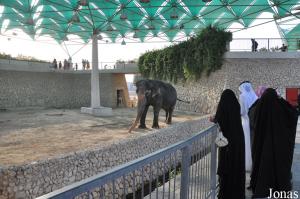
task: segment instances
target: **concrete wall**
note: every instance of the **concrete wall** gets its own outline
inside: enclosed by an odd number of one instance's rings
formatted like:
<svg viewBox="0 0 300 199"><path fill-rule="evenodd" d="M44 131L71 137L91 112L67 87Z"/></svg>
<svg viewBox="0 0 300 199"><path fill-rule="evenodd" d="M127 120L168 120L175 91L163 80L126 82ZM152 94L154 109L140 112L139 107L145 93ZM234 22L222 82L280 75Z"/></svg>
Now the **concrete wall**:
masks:
<svg viewBox="0 0 300 199"><path fill-rule="evenodd" d="M59 72L36 72L18 71L0 70L0 108L32 107L30 106L41 107L70 108L77 108L90 106L90 73L85 72L81 73ZM101 93L101 105L108 107L116 107L116 87L124 89L125 97L128 97L128 93L127 86L124 74L100 73L100 82L99 82Z"/></svg>
<svg viewBox="0 0 300 199"><path fill-rule="evenodd" d="M195 112L212 113L214 112L218 103L222 90L229 88L235 91L236 94L239 95L238 88L239 84L246 79L252 82L254 89L261 84L270 87L277 88L283 97L285 97L285 88L291 86L300 86L300 62L299 53L250 53L228 53L225 59L223 67L214 73L209 77L203 77L197 82L192 82L180 83L175 86L177 90L179 98L187 100L191 102L190 104L179 102L178 101L176 109L191 111Z"/></svg>
<svg viewBox="0 0 300 199"><path fill-rule="evenodd" d="M90 73L90 70L80 70L76 71L72 69L68 70L62 70L54 69L52 65L52 63L48 63L29 61L23 61L4 59L0 59L0 70L18 71L37 72L53 72L74 73ZM113 66L106 68L107 67L102 67L102 63L100 61L99 71L102 73L114 73L133 74L138 73L138 68L136 63L128 63L120 64L116 63L115 66Z"/></svg>
<svg viewBox="0 0 300 199"><path fill-rule="evenodd" d="M206 118L202 118L204 119L175 124L167 128L155 131L143 136L116 143L108 147L101 148L88 151L83 151L48 160L36 162L26 165L0 168L0 199L28 199L36 197L89 177L110 169L116 166L153 152L187 138L212 124ZM121 185L119 182L116 187L117 190L121 190Z"/></svg>

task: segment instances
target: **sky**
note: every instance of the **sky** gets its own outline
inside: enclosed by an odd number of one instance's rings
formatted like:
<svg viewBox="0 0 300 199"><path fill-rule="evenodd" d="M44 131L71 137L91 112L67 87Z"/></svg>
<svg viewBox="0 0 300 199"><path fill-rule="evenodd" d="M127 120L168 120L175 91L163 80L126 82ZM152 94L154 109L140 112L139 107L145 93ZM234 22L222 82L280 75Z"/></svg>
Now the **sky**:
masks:
<svg viewBox="0 0 300 199"><path fill-rule="evenodd" d="M55 57L58 61L68 59L69 55L67 54L73 55L72 57L73 63L78 63L80 69L81 67L81 60L84 59L91 61L92 51L91 42L85 45L67 45L68 51L64 50L66 46L60 45L50 38L45 38L35 41L19 30L5 31L1 30L0 41L0 52L16 56L20 54L27 56L32 56L38 59L52 61ZM163 42L165 43L128 43L125 45L121 45L120 43L98 44L99 62L114 62L118 60L122 60L126 61L136 59L143 53L149 50L164 48L172 43ZM238 49L251 49L251 43L250 38L280 38L278 30L274 22L273 22L245 30L233 33L233 38L247 38L245 39L232 42L231 48ZM256 19L251 26L270 20L271 19ZM261 40L257 39L259 44L258 48L263 47L266 43L267 39ZM272 17L272 15L268 13L264 13L259 18L265 18ZM277 40L274 45L281 46L282 40ZM238 24L233 24L231 28L242 27Z"/></svg>

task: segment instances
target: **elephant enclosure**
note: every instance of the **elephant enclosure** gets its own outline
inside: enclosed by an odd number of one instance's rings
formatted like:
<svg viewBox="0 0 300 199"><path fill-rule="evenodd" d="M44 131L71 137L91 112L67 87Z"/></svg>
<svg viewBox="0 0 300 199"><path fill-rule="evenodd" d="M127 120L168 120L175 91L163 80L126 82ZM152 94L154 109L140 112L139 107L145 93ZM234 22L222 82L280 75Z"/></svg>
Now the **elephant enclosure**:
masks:
<svg viewBox="0 0 300 199"><path fill-rule="evenodd" d="M82 114L76 109L72 110L54 109L34 109L12 110L0 110L0 166L18 165L70 153L77 151L103 147L122 140L129 139L144 135L151 132L152 121L153 117L152 108L149 109L146 122L148 129L136 129L129 135L128 130L136 116L136 109L130 109L126 108L122 109L113 109L114 116L103 118ZM201 115L192 113L175 112L173 119L173 123L183 122L184 121L201 118ZM164 123L165 117L165 111L160 112L159 124L162 129L168 125Z"/></svg>

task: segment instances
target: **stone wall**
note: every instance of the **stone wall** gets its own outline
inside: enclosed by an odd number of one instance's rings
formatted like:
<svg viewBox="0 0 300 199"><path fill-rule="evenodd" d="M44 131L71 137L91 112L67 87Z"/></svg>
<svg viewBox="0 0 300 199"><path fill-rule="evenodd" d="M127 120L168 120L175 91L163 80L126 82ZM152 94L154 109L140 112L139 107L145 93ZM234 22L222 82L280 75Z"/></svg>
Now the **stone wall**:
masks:
<svg viewBox="0 0 300 199"><path fill-rule="evenodd" d="M183 140L198 132L211 124L206 117L204 119L175 124L167 128L155 131L143 136L137 138L133 137L128 140L119 142L107 147L86 151L76 152L65 156L43 161L35 162L31 164L20 166L15 166L0 168L0 199L25 199L34 198L57 189L110 169L116 166L138 158L167 146Z"/></svg>
<svg viewBox="0 0 300 199"><path fill-rule="evenodd" d="M88 106L90 101L90 93L88 89L90 86L88 74L77 75L77 74L60 73L38 72L10 71L1 70L0 73L0 108L22 107L37 106L44 107L67 108L84 106Z"/></svg>
<svg viewBox="0 0 300 199"><path fill-rule="evenodd" d="M270 87L277 88L283 97L285 97L285 88L291 86L296 86L300 87L300 58L274 58L270 59L266 58L254 58L249 59L245 58L229 58L225 59L223 67L214 73L212 73L210 77L203 77L197 82L192 82L180 83L175 86L177 90L179 99L184 99L191 102L190 104L179 102L177 104L177 109L195 112L212 113L214 112L218 103L221 93L224 88L229 88L235 91L236 94L239 95L238 88L239 84L246 79L252 82L254 89L260 85L264 85Z"/></svg>
<svg viewBox="0 0 300 199"><path fill-rule="evenodd" d="M90 105L90 95L91 90L90 79L90 73L84 72L80 72L76 73L72 72L34 72L18 71L0 70L0 108L32 107L68 108L75 108L86 107ZM101 105L109 107L116 107L116 88L123 88L128 98L128 94L126 82L124 74L100 73L100 82L99 82L101 93Z"/></svg>

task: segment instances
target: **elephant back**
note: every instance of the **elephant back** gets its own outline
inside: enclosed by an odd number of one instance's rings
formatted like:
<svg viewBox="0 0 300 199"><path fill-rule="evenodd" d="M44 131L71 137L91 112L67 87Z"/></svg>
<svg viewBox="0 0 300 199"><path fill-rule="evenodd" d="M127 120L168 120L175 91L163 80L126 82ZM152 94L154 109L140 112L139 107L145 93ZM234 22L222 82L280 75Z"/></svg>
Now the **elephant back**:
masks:
<svg viewBox="0 0 300 199"><path fill-rule="evenodd" d="M136 83L137 89L141 88L139 87L144 87L145 90L151 90L151 92L155 93L159 93L160 97L161 97L162 103L163 108L170 108L175 106L177 99L177 94L176 90L171 84L158 80L154 80L144 79L146 80L141 80L137 82Z"/></svg>
<svg viewBox="0 0 300 199"><path fill-rule="evenodd" d="M152 80L155 81L156 81L157 87L157 89L160 89L160 93L162 98L162 105L165 109L166 108L174 107L176 103L177 99L177 92L176 90L171 84L157 80Z"/></svg>

